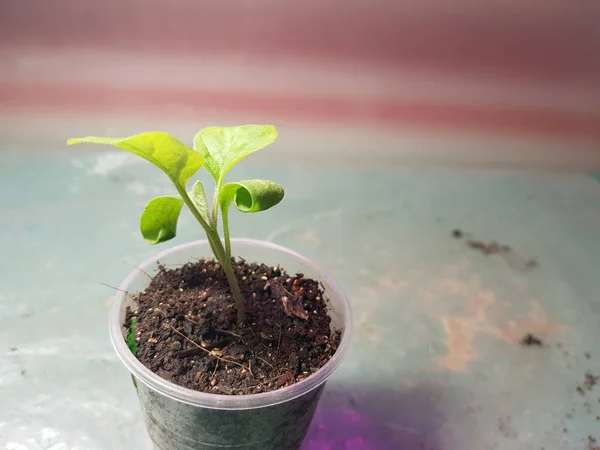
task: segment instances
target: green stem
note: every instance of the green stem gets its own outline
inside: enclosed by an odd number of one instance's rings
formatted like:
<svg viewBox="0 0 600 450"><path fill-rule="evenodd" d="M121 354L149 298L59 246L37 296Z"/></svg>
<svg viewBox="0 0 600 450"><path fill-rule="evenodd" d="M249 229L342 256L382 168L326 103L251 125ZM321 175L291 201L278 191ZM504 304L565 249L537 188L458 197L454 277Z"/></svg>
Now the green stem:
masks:
<svg viewBox="0 0 600 450"><path fill-rule="evenodd" d="M177 189L184 202L205 231L209 242L217 260L223 264L223 260L226 260L225 250L217 231L214 229L207 223L199 212L187 193L183 188L178 187Z"/></svg>
<svg viewBox="0 0 600 450"><path fill-rule="evenodd" d="M245 323L245 309L244 300L240 290L238 282L233 271L232 262L231 251L230 236L228 222L228 210L222 210L223 227L225 244L225 252L227 261L223 266L232 290L237 305L238 321L239 325Z"/></svg>
<svg viewBox="0 0 600 450"><path fill-rule="evenodd" d="M218 217L219 198L219 194L222 184L223 179L219 178L218 182L217 180L213 199L213 205L211 218L214 229L217 229Z"/></svg>
<svg viewBox="0 0 600 450"><path fill-rule="evenodd" d="M231 263L231 259L228 259L226 263L223 264L223 268L225 272L236 303L237 315L237 320L239 325L243 325L246 319L245 314L245 309L244 300L243 296L239 287L238 281L236 277Z"/></svg>
<svg viewBox="0 0 600 450"><path fill-rule="evenodd" d="M216 223L214 228L207 223L199 212L187 193L183 188L177 187L178 191L185 203L196 219L204 229L211 247L215 256L222 266L224 270L236 304L237 314L237 320L239 325L243 325L245 321L245 310L244 299L232 266L229 239L229 232L227 228L227 234L226 243L228 250L224 248L216 227Z"/></svg>
<svg viewBox="0 0 600 450"><path fill-rule="evenodd" d="M211 234L207 233L207 237L212 250L215 256L220 263L223 264L223 261L227 258L224 255L224 250L221 242L219 237Z"/></svg>
<svg viewBox="0 0 600 450"><path fill-rule="evenodd" d="M231 252L230 235L228 223L228 210L224 209L222 210L223 230L223 231L225 243L225 252L228 259L231 259Z"/></svg>

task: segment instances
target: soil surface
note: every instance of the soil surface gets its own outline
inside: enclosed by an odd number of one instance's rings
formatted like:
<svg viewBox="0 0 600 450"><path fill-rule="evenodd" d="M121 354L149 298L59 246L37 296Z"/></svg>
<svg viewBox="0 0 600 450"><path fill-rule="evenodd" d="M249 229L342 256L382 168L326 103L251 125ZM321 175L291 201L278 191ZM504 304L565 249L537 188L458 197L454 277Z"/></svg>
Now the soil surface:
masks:
<svg viewBox="0 0 600 450"><path fill-rule="evenodd" d="M135 333L137 344L137 358L148 368L163 378L190 389L219 394L236 395L257 393L275 390L295 383L318 371L336 353L340 340L340 332L330 332L330 319L323 290L317 281L306 278L301 274L289 275L281 268L235 261L233 266L245 299L247 324L240 328L236 322L236 310L223 269L213 259L209 258L177 268L162 267L147 289L136 297L137 311L128 310L124 326L130 327L132 318L136 316Z"/></svg>

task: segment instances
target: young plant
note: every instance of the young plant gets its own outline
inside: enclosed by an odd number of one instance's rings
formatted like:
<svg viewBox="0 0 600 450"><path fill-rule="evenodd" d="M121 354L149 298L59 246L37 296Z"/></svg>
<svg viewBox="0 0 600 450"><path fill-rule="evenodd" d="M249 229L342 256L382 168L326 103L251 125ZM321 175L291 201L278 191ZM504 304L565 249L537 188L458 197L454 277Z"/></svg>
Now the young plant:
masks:
<svg viewBox="0 0 600 450"><path fill-rule="evenodd" d="M264 211L279 203L283 199L284 189L273 181L256 179L223 184L225 176L230 169L244 158L274 142L277 137L276 127L267 125L247 125L232 127L209 127L198 132L193 141L193 150L165 132L148 132L124 138L96 137L77 138L68 140L69 145L82 143L107 144L123 149L147 160L162 170L174 184L178 194L156 197L147 204L141 216L140 229L143 236L149 243L156 244L170 240L176 236L177 222L184 203L204 230L214 255L224 270L237 307L237 320L240 325L245 322L244 300L233 270L229 226L229 208L233 202L239 211L247 213ZM189 191L187 185L191 177L203 166L216 181L212 209L208 206L203 185L198 179ZM219 234L219 211L221 212L224 243Z"/></svg>

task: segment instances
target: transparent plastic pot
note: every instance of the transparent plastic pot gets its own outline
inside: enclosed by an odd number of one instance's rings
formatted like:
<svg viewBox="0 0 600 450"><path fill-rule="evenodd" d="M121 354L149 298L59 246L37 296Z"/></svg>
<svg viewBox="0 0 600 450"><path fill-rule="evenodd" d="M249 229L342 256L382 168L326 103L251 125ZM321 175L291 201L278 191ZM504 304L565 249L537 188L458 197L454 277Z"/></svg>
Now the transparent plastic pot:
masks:
<svg viewBox="0 0 600 450"><path fill-rule="evenodd" d="M171 248L158 254L135 269L121 285L110 313L110 336L118 356L130 372L137 390L147 429L156 450L210 450L223 449L252 450L291 450L299 448L307 432L325 384L342 362L348 350L352 326L350 306L347 297L336 281L314 263L291 250L271 243L245 239L232 239L232 249L234 254L248 261L283 267L290 275L299 272L322 283L332 320L332 328L342 331L341 343L335 355L318 372L295 384L272 392L230 396L199 392L181 387L158 376L144 366L130 351L125 342L126 329L122 326L127 305L135 309L134 296L148 285L150 277L157 273L159 263L168 266L180 265L212 254L208 241L198 241Z"/></svg>

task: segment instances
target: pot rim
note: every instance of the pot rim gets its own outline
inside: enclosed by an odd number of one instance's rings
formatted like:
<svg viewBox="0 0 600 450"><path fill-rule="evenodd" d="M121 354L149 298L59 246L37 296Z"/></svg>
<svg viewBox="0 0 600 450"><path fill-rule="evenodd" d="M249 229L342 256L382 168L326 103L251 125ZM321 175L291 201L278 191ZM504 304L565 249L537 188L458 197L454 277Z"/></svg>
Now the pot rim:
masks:
<svg viewBox="0 0 600 450"><path fill-rule="evenodd" d="M346 295L335 279L312 261L292 250L274 243L253 239L233 238L232 243L269 249L288 254L319 274L318 278L329 286L328 300L332 303L341 303L344 313L340 344L332 358L318 371L297 383L274 391L253 394L235 395L212 394L185 388L162 378L143 365L131 352L125 341L120 319L121 311L127 296L129 286L138 276L144 276L146 267L153 266L167 255L192 247L206 247L210 253L208 240L198 240L171 247L155 255L134 269L121 284L110 312L109 323L110 338L119 358L135 378L154 390L175 400L195 406L212 409L235 410L254 409L276 405L296 398L316 388L327 381L340 365L349 350L352 328L352 317L350 304Z"/></svg>

